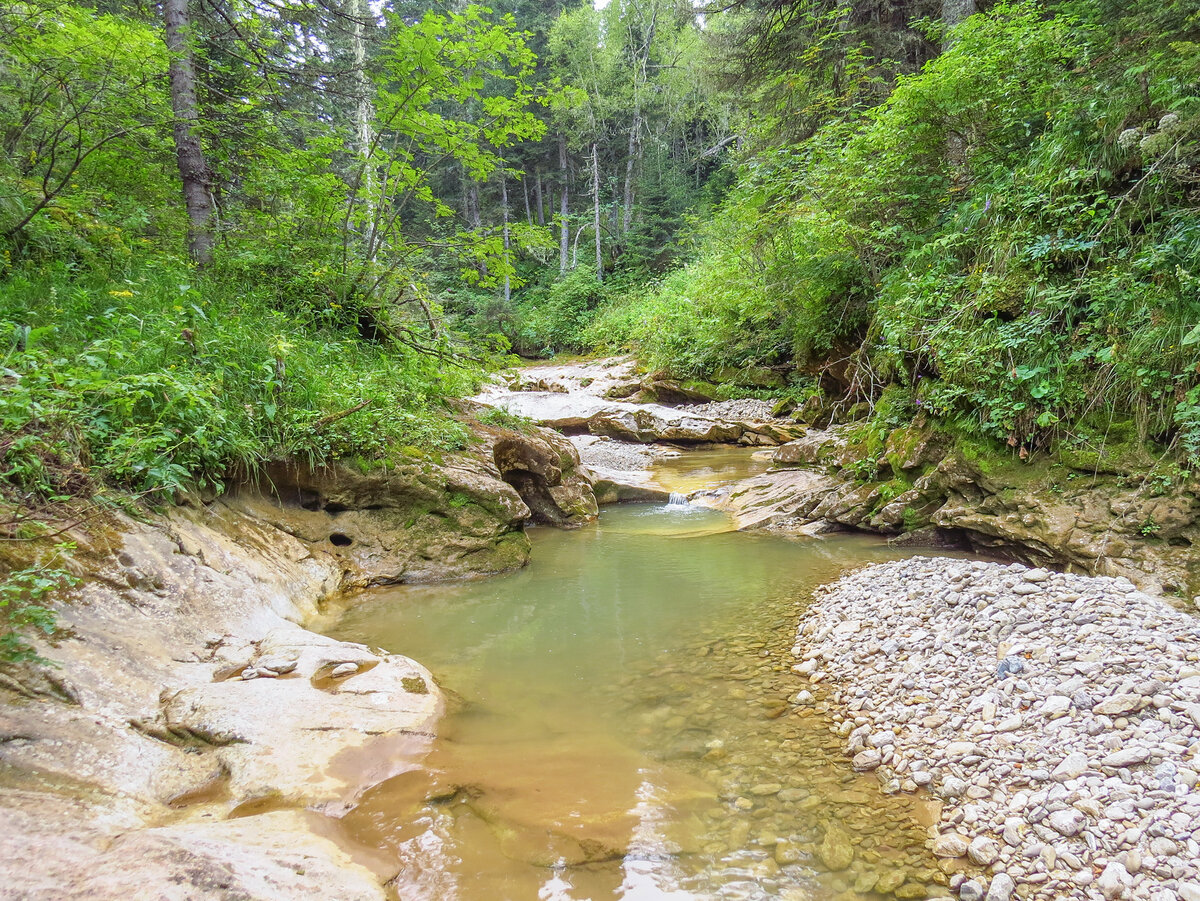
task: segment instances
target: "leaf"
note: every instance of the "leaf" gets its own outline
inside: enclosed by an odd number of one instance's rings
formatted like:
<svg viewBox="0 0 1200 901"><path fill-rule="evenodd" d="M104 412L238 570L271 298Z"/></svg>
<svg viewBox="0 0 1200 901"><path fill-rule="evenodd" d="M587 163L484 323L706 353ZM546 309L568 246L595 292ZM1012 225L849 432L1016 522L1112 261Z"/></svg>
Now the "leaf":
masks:
<svg viewBox="0 0 1200 901"><path fill-rule="evenodd" d="M1197 324L1181 341L1182 346L1191 346L1200 343L1200 324Z"/></svg>

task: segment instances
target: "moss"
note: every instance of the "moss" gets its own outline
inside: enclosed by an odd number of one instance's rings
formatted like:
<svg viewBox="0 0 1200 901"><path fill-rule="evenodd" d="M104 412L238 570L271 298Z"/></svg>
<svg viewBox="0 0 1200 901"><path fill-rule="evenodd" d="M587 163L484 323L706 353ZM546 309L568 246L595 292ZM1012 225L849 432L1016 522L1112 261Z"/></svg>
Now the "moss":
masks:
<svg viewBox="0 0 1200 901"><path fill-rule="evenodd" d="M690 380L683 380L679 383L683 389L712 397L716 397L719 393L720 389L717 385L707 381L696 379Z"/></svg>
<svg viewBox="0 0 1200 901"><path fill-rule="evenodd" d="M880 506L884 506L896 498L913 488L913 483L905 477L898 477L890 480L879 485L880 497Z"/></svg>
<svg viewBox="0 0 1200 901"><path fill-rule="evenodd" d="M903 528L905 532L912 532L929 524L928 518L917 510L911 507L905 507L902 514Z"/></svg>
<svg viewBox="0 0 1200 901"><path fill-rule="evenodd" d="M904 465L912 460L921 443L927 436L927 430L916 426L908 426L895 429L887 436L884 454L894 472L900 472L908 468Z"/></svg>
<svg viewBox="0 0 1200 901"><path fill-rule="evenodd" d="M1060 443L1055 450L1055 458L1065 466L1084 473L1107 475L1140 475L1154 468L1156 462L1149 448L1134 439L1124 443L1114 443L1109 440L1090 442L1078 440Z"/></svg>
<svg viewBox="0 0 1200 901"><path fill-rule="evenodd" d="M401 683L406 692L414 694L429 694L429 687L423 678L419 676L402 677Z"/></svg>
<svg viewBox="0 0 1200 901"><path fill-rule="evenodd" d="M530 540L524 531L512 531L499 536L495 541L493 555L493 571L500 572L522 568L527 564L532 550Z"/></svg>

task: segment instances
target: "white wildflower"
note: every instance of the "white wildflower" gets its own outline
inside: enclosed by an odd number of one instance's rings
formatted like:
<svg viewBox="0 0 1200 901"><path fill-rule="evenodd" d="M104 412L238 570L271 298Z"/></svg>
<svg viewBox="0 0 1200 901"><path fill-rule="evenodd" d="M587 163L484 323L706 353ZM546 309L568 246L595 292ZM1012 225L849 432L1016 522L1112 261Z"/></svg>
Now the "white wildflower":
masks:
<svg viewBox="0 0 1200 901"><path fill-rule="evenodd" d="M1120 149L1128 151L1132 149L1139 141L1144 134L1140 128L1129 128L1122 131L1117 138L1117 144Z"/></svg>

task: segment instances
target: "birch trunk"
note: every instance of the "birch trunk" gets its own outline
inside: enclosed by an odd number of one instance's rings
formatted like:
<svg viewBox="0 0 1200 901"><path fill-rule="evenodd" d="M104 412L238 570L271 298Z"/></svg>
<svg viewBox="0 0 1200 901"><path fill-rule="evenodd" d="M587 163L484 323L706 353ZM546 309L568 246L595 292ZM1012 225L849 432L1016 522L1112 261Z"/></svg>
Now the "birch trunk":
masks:
<svg viewBox="0 0 1200 901"><path fill-rule="evenodd" d="M603 267L601 237L601 214L600 191L600 181L598 159L598 144L594 143L592 149L593 186L594 200L594 222L597 278L598 282L603 282Z"/></svg>
<svg viewBox="0 0 1200 901"><path fill-rule="evenodd" d="M509 266L510 234L509 229L509 211L507 185L507 177L501 168L501 201L504 266L503 296L506 304L510 301L511 293L511 284Z"/></svg>
<svg viewBox="0 0 1200 901"><path fill-rule="evenodd" d="M535 200L537 211L537 224L543 228L545 225L545 220L541 172L540 167L535 170Z"/></svg>
<svg viewBox="0 0 1200 901"><path fill-rule="evenodd" d="M640 98L635 97L633 113L629 134L623 197L623 211L621 233L626 234L631 227L634 196L634 179L637 161L640 149L640 133L641 127Z"/></svg>
<svg viewBox="0 0 1200 901"><path fill-rule="evenodd" d="M559 135L559 159L562 182L560 201L560 225L561 229L560 244L560 274L567 272L570 237L569 233L568 212L568 161L565 137Z"/></svg>
<svg viewBox="0 0 1200 901"><path fill-rule="evenodd" d="M360 199L366 214L363 232L364 256L369 260L373 260L377 254L376 233L378 205L374 170L370 164L375 135L373 127L374 109L371 93L371 85L366 73L366 50L365 23L371 15L366 0L351 0L354 82L356 98L355 115L355 133L358 153L361 159Z"/></svg>

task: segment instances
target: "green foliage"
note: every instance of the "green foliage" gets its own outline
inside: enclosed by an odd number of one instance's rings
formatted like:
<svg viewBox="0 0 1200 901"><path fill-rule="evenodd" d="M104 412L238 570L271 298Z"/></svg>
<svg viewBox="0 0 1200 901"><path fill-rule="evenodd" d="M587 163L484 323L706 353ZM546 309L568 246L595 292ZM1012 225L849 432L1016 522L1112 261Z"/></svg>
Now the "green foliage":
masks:
<svg viewBox="0 0 1200 901"><path fill-rule="evenodd" d="M1200 171L1199 31L1195 14L1169 16L1152 4L1123 5L1118 14L1101 0L1056 4L1000 3L957 26L947 48L918 72L899 76L887 98L869 109L848 100L821 113L824 125L804 142L764 147L747 161L719 216L702 230L692 262L663 278L652 295L613 305L600 324L633 343L650 364L683 375L710 373L723 367L790 361L809 372L827 367L860 398L873 400L877 420L890 425L919 410L956 433L1010 446L1023 456L1082 429L1090 416L1132 420L1140 441L1172 442L1194 461L1200 460L1200 375L1195 352L1200 316L1200 226L1194 185ZM879 392L890 382L911 392L899 414Z"/></svg>
<svg viewBox="0 0 1200 901"><path fill-rule="evenodd" d="M0 422L10 439L0 445L0 479L30 496L44 499L77 493L98 481L114 482L134 490L168 496L196 484L221 489L229 477L252 470L264 459L294 456L317 462L340 456L385 459L405 444L442 450L464 446L466 431L441 408L441 397L469 392L478 384L479 369L449 365L402 345L363 341L357 331L325 319L296 320L253 292L211 281L197 286L186 269L149 263L115 284L100 277L74 279L61 267L15 274L0 285L0 335L5 336L4 370L7 386L0 394Z"/></svg>
<svg viewBox="0 0 1200 901"><path fill-rule="evenodd" d="M0 579L0 664L27 663L47 663L30 642L30 635L45 637L53 635L57 626L57 614L48 604L55 595L77 584L78 580L61 565L72 548L67 544L60 544L35 565L10 572Z"/></svg>
<svg viewBox="0 0 1200 901"><path fill-rule="evenodd" d="M72 6L30 2L6 4L0 12L0 121L7 123L0 145L0 240L11 242L13 250L94 265L118 265L128 258L137 236L152 228L160 234L179 233L179 215L172 207L175 188L155 160L170 153L170 114L163 75L167 62L165 46L152 29L132 19Z"/></svg>
<svg viewBox="0 0 1200 901"><path fill-rule="evenodd" d="M531 433L535 427L535 422L527 417L512 412L500 406L487 408L479 413L476 418L481 423L524 433Z"/></svg>
<svg viewBox="0 0 1200 901"><path fill-rule="evenodd" d="M588 338L588 328L608 305L617 292L613 283L600 283L591 270L575 269L544 287L536 287L524 293L516 309L516 324L512 338L514 350L528 356L543 356L563 351L579 352L588 349L591 343Z"/></svg>

